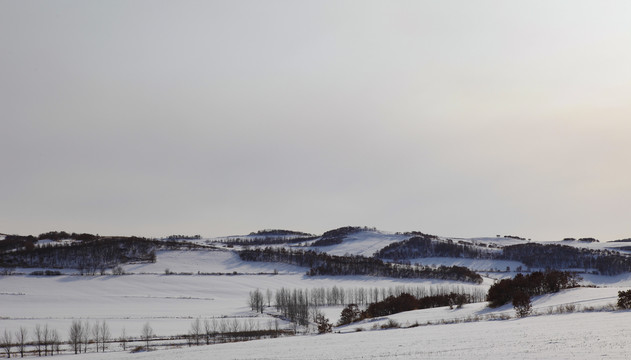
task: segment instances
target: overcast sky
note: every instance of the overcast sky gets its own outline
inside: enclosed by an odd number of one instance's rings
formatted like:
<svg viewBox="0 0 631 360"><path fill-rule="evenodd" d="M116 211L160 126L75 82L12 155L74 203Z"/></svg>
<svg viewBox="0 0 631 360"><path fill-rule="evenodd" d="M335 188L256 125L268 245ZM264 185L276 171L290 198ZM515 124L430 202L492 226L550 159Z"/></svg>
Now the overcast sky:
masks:
<svg viewBox="0 0 631 360"><path fill-rule="evenodd" d="M173 234L232 235L268 228L281 228L317 233L345 225L373 226L388 231L418 230L437 235L468 237L507 234L542 240L592 236L607 241L631 236L631 2L627 1L238 1L59 1L1 1L0 8L0 233L35 234L51 230L127 235L162 236Z"/></svg>

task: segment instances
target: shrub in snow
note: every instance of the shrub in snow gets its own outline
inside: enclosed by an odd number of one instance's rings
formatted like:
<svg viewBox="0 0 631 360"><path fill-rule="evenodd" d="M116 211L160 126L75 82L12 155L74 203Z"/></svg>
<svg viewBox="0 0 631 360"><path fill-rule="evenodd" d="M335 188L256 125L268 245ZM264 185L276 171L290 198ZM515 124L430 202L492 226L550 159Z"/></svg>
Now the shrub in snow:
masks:
<svg viewBox="0 0 631 360"><path fill-rule="evenodd" d="M338 326L340 326L348 324L358 320L361 316L361 312L356 304L349 304L347 307L342 310L340 318L338 322Z"/></svg>
<svg viewBox="0 0 631 360"><path fill-rule="evenodd" d="M332 332L332 324L330 323L328 318L327 318L322 314L317 314L316 317L315 321L317 325L318 333L321 334L328 333Z"/></svg>
<svg viewBox="0 0 631 360"><path fill-rule="evenodd" d="M626 290L628 291L619 291L618 294L618 303L617 301L618 308L623 309L630 309L631 307L631 290Z"/></svg>
<svg viewBox="0 0 631 360"><path fill-rule="evenodd" d="M400 324L396 321L392 319L389 319L387 323L382 325L381 327L382 329L399 328L400 326Z"/></svg>

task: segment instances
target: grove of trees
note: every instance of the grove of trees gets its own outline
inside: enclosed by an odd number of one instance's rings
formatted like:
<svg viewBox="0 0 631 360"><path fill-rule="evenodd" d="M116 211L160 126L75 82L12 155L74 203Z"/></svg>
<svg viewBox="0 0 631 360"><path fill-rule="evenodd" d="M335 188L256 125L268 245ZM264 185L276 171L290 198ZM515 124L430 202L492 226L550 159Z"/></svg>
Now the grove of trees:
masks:
<svg viewBox="0 0 631 360"><path fill-rule="evenodd" d="M607 250L589 249L557 244L550 244L528 243L512 245L501 248L489 247L483 244L473 244L469 242L438 239L436 236L423 234L414 236L404 241L393 243L376 252L374 256L380 259L389 259L397 261L409 259L428 257L447 257L506 260L519 261L531 268L548 269L584 269L588 271L594 269L604 275L614 275L631 271L631 258L613 250ZM597 240L590 238L578 239L583 242L596 242Z"/></svg>
<svg viewBox="0 0 631 360"><path fill-rule="evenodd" d="M418 298L408 293L403 293L396 296L390 296L381 301L371 303L364 311L360 311L359 307L355 304L350 304L342 310L338 326L344 325L365 319L385 316L407 311L437 307L448 306L453 307L455 306L460 307L465 304L473 302L473 298L467 294L449 293L449 294L429 296Z"/></svg>
<svg viewBox="0 0 631 360"><path fill-rule="evenodd" d="M314 251L289 250L284 248L279 249L270 247L262 249L247 249L239 252L240 258L245 261L283 262L300 266L306 266L310 268L307 272L307 276L330 275L336 276L349 275L365 275L398 278L426 278L481 283L483 277L465 267L453 266L441 266L436 268L418 265L409 265L386 263L379 259L356 255L340 256L331 255Z"/></svg>
<svg viewBox="0 0 631 360"><path fill-rule="evenodd" d="M490 287L487 295L487 299L490 307L498 307L513 301L516 295L522 293L528 296L528 297L557 292L563 289L577 287L580 279L575 273L552 270L545 272L534 272L526 275L518 274L513 279L504 279L497 282Z"/></svg>

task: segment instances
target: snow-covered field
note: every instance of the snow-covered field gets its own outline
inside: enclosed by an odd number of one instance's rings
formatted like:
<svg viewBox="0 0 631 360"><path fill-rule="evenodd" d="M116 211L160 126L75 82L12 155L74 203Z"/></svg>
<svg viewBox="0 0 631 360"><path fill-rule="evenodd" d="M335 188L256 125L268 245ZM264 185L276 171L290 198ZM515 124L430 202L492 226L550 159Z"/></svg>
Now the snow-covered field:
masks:
<svg viewBox="0 0 631 360"><path fill-rule="evenodd" d="M235 252L229 251L215 251L198 250L194 251L157 251L157 259L155 263L151 263L131 264L123 266L124 271L128 273L147 273L164 274L166 269L172 272L179 273L231 273L235 272L240 273L272 273L277 272L283 274L303 274L309 269L288 264L274 263L250 262L241 261L239 257Z"/></svg>
<svg viewBox="0 0 631 360"><path fill-rule="evenodd" d="M267 327L271 317L253 313L248 306L249 292L258 289L262 290L330 288L334 286L344 289L365 288L391 288L403 286L434 288L447 284L477 288L486 291L491 282L475 285L454 282L446 283L438 280L377 278L366 276L331 277L327 276L309 277L305 275L307 268L284 264L259 262L244 262L232 251L185 251L159 252L155 263L125 265L124 269L129 275L82 276L76 275L48 276L0 276L0 331L6 329L14 331L21 326L33 327L37 324L47 324L65 334L73 319L81 319L93 322L105 320L109 323L113 336L119 336L124 327L128 336L137 336L145 322L149 321L157 335L186 334L193 319L198 318L206 319L226 317L236 317L245 321L256 320L260 327ZM336 307L332 309L324 308L323 312L335 322L342 308ZM188 273L192 275L165 275L165 269L175 273ZM198 275L198 273L221 273L230 275Z"/></svg>
<svg viewBox="0 0 631 360"><path fill-rule="evenodd" d="M310 335L129 354L113 343L106 354L81 354L82 359L301 359L480 358L624 358L631 347L626 339L631 333L627 326L631 318L631 311L613 311L618 291L631 288L631 273L614 276L583 275L583 284L598 286L572 289L532 299L535 316L522 319L496 320L515 315L510 304L491 310L483 303L468 304L458 309L445 307L412 311L360 322L333 329L336 333L325 335ZM13 333L22 325L31 331L38 324L57 329L65 339L72 321L77 319L90 322L107 321L113 338L119 337L125 328L126 336L139 337L143 325L149 322L157 336L186 335L194 319L235 320L259 329L270 328L275 320L270 314L256 314L248 307L248 293L256 289L264 290L331 288L393 288L403 286L433 288L444 286L472 287L485 292L494 280L486 277L481 285L445 281L377 278L367 276L307 277L306 268L285 264L241 261L233 251L194 250L158 252L156 263L128 264L123 267L127 275L80 276L66 270L62 276L0 276L0 333L7 330ZM466 266L482 271L519 267L517 262L437 258L427 258L418 260L425 264ZM351 239L330 252L361 253L361 239ZM321 307L321 310L332 322L337 322L342 306ZM364 237L369 253L392 240ZM391 320L408 329L380 329ZM60 355L58 359L78 358L73 355ZM511 276L515 273L497 274L493 277ZM165 275L166 269L178 275ZM579 312L561 314L569 309ZM27 273L34 269L20 269ZM280 326L289 325L281 320Z"/></svg>
<svg viewBox="0 0 631 360"><path fill-rule="evenodd" d="M262 340L132 354L119 352L100 354L90 353L81 355L81 359L139 359L259 359L450 359L588 359L597 358L626 359L631 348L629 341L631 330L628 325L631 321L631 311L563 314L559 315L537 316L520 319L424 326L407 329L395 329L359 332L342 334L314 335ZM59 359L77 359L75 355L55 356Z"/></svg>

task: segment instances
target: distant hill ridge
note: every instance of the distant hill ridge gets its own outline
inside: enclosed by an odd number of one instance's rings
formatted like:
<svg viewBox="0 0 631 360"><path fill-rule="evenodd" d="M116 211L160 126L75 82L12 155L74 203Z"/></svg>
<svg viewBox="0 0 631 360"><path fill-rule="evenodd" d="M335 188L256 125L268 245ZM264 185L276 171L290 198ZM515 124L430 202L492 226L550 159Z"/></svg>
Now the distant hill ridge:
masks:
<svg viewBox="0 0 631 360"><path fill-rule="evenodd" d="M338 244L342 243L344 239L350 235L361 232L368 231L377 231L376 228L352 226L347 226L325 232L320 238L311 245L314 247L318 247L329 246Z"/></svg>

